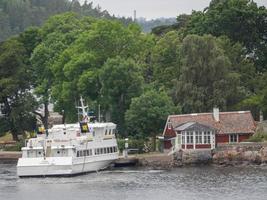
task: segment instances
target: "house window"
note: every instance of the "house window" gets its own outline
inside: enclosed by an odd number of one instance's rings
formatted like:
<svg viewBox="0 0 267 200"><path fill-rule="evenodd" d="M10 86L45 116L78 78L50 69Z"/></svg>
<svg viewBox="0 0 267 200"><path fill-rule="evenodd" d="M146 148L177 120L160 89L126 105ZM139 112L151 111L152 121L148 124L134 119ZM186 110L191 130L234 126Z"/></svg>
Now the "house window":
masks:
<svg viewBox="0 0 267 200"><path fill-rule="evenodd" d="M187 144L193 144L193 132L187 132Z"/></svg>
<svg viewBox="0 0 267 200"><path fill-rule="evenodd" d="M195 134L196 140L196 144L202 144L203 143L202 140L202 132L198 132L198 130Z"/></svg>
<svg viewBox="0 0 267 200"><path fill-rule="evenodd" d="M167 125L169 130L170 129L172 128L172 127L170 122L169 121Z"/></svg>
<svg viewBox="0 0 267 200"><path fill-rule="evenodd" d="M185 144L185 136L184 132L181 133L182 137L181 135L182 140L182 144Z"/></svg>
<svg viewBox="0 0 267 200"><path fill-rule="evenodd" d="M229 136L229 143L237 143L238 141L238 135L236 134L232 134L230 135Z"/></svg>
<svg viewBox="0 0 267 200"><path fill-rule="evenodd" d="M211 140L210 136L210 132L204 132L204 144L210 144L210 138Z"/></svg>

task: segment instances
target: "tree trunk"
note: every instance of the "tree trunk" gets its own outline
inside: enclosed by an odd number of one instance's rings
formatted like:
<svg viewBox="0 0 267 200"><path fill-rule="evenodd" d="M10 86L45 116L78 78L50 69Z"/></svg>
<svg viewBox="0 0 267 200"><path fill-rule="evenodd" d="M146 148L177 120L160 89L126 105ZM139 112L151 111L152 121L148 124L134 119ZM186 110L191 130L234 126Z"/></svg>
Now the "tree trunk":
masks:
<svg viewBox="0 0 267 200"><path fill-rule="evenodd" d="M156 135L153 135L153 150L155 153L156 149Z"/></svg>
<svg viewBox="0 0 267 200"><path fill-rule="evenodd" d="M12 120L11 125L11 127L10 131L12 135L12 137L14 141L18 141L19 140L18 137L18 133L17 129L16 129L14 124Z"/></svg>
<svg viewBox="0 0 267 200"><path fill-rule="evenodd" d="M47 131L48 127L48 119L49 115L48 104L50 103L46 102L44 104L44 120L43 118L44 122L43 120L44 126L44 127Z"/></svg>
<svg viewBox="0 0 267 200"><path fill-rule="evenodd" d="M10 119L11 113L11 108L9 102L7 98L4 98L4 102L3 100L5 107L6 111L6 115L9 119L10 124L11 128L10 126L10 131L12 135L12 137L14 141L18 141L18 132L12 119L11 117Z"/></svg>

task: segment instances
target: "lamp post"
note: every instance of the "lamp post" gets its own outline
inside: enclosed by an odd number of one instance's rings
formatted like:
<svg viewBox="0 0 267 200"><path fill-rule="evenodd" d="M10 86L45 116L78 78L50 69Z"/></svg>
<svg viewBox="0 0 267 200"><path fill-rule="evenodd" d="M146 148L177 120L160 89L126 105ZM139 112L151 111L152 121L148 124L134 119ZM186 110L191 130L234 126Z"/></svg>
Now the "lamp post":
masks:
<svg viewBox="0 0 267 200"><path fill-rule="evenodd" d="M128 146L129 148L128 142L128 138L125 138L125 144L124 157L127 158L128 158Z"/></svg>

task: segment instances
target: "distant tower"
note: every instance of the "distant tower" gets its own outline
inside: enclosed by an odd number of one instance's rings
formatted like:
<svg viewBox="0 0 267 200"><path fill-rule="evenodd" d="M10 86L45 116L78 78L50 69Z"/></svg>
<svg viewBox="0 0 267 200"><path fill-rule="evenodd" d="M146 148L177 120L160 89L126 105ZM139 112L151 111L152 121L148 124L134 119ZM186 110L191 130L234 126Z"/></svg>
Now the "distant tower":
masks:
<svg viewBox="0 0 267 200"><path fill-rule="evenodd" d="M137 18L136 10L134 10L134 21L135 23L137 19L136 16Z"/></svg>

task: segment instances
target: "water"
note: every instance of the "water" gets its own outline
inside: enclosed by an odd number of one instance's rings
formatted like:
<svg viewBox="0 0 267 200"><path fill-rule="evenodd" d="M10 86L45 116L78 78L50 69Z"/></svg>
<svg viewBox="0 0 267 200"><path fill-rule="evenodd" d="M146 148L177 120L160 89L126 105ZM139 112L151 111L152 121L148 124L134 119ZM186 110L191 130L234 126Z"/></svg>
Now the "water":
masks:
<svg viewBox="0 0 267 200"><path fill-rule="evenodd" d="M64 178L32 178L20 179L16 177L16 168L15 163L3 164L0 163L0 200L71 200L90 199L103 200L137 200L141 199L162 200L190 200L246 200L267 200L267 167L261 166L236 168L230 167L195 167L181 168L170 170L151 170L138 168L126 169L119 169L88 174L74 177Z"/></svg>

